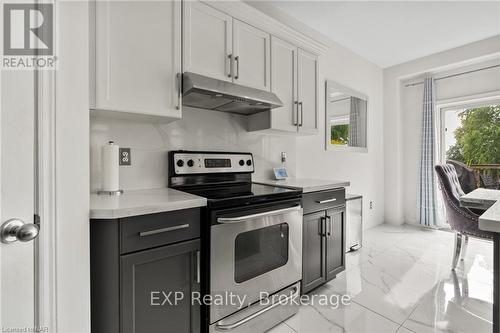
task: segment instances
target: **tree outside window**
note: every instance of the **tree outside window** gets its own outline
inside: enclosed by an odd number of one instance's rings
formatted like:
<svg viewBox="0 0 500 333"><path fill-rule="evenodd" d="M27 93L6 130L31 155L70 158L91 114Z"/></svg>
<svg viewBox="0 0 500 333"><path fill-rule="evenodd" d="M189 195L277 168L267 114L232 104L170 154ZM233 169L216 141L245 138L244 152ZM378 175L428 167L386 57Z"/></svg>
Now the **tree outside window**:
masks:
<svg viewBox="0 0 500 333"><path fill-rule="evenodd" d="M495 183L498 183L500 174L498 167L500 163L500 105L491 105L475 108L466 109L458 114L460 124L454 132L456 143L448 148L446 155L447 159L459 161L473 167L482 168L491 177ZM485 169L489 166L489 171Z"/></svg>

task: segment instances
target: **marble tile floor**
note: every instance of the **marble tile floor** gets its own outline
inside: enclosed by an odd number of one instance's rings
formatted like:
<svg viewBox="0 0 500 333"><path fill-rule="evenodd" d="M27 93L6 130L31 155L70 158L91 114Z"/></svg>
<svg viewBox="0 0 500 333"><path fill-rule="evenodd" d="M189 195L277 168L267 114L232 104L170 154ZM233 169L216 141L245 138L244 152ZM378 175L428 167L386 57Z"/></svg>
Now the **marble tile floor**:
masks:
<svg viewBox="0 0 500 333"><path fill-rule="evenodd" d="M310 294L340 297L345 294L351 297L350 301L337 307L321 304L301 305L299 312L285 322L269 331L269 333L328 333L332 332L385 333L445 333L473 333L492 332L493 255L491 242L470 237L468 250L455 273L450 268L454 242L454 236L452 232L426 229L414 226L393 226L384 224L364 232L363 248L346 256L346 270L329 283L315 290Z"/></svg>

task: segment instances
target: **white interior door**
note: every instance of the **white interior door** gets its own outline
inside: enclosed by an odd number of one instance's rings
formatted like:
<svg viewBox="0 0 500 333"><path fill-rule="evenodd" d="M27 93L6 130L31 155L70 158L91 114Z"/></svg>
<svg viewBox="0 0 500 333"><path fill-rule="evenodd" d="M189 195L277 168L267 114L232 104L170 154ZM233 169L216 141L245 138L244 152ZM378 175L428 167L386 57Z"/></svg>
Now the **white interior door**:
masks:
<svg viewBox="0 0 500 333"><path fill-rule="evenodd" d="M32 71L24 70L16 71L0 71L1 106L0 113L0 225L12 219L19 219L25 222L27 227L33 227L34 213L34 109L34 75ZM4 331L31 331L35 324L35 290L34 267L34 241L15 241L8 244L0 242L0 325ZM16 235L20 238L27 236L20 233L30 230L25 229L11 228L11 237L15 237L15 231L20 231Z"/></svg>
<svg viewBox="0 0 500 333"><path fill-rule="evenodd" d="M233 66L235 66L234 82L239 84L264 90L270 91L270 35L265 32L245 23L235 19L233 22L233 49L235 57Z"/></svg>

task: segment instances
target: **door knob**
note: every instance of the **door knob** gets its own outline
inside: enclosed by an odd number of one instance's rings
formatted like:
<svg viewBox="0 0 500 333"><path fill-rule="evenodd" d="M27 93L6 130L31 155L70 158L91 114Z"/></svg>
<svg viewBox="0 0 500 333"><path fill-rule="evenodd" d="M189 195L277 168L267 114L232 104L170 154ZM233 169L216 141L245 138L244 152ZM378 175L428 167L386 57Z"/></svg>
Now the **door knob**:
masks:
<svg viewBox="0 0 500 333"><path fill-rule="evenodd" d="M35 224L27 224L23 221L19 219L14 218L7 221L1 225L0 230L0 241L3 243L11 243L16 241L27 242L32 240L38 236L39 232L39 226Z"/></svg>

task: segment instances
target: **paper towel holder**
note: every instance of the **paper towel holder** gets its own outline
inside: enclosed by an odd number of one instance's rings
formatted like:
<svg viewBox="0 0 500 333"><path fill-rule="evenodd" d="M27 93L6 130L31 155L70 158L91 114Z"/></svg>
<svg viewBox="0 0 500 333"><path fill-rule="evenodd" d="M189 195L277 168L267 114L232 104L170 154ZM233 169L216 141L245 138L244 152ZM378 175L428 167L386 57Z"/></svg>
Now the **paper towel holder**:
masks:
<svg viewBox="0 0 500 333"><path fill-rule="evenodd" d="M99 195L104 195L115 196L119 196L123 194L123 190L109 191L100 190L96 193Z"/></svg>
<svg viewBox="0 0 500 333"><path fill-rule="evenodd" d="M107 179L107 181L103 181L103 188L97 191L97 195L114 196L119 196L123 194L123 190L119 189L119 176L118 178L119 170L119 162L118 160L119 148L114 141L108 141L107 144L102 147L102 156L103 170L105 165L113 166L117 170L110 170L115 172L111 172L113 181L111 186L109 183L110 179ZM109 175L109 169L108 172L104 175Z"/></svg>

